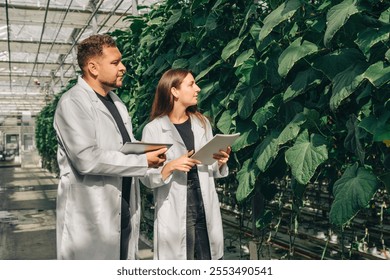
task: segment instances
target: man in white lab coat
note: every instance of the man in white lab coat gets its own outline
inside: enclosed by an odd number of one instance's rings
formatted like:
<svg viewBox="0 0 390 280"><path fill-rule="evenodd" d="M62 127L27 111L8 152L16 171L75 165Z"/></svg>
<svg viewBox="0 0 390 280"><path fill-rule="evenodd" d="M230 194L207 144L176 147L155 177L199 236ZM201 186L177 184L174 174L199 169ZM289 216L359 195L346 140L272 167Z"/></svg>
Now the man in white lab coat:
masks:
<svg viewBox="0 0 390 280"><path fill-rule="evenodd" d="M77 57L82 73L76 85L63 95L56 108L54 123L58 141L58 150L57 155L60 172L57 200L57 259L137 259L140 213L140 198L138 180L131 177L144 176L148 167L159 167L165 160L161 155L166 152L166 148L140 155L126 155L118 151L126 141L136 141L132 133L131 121L125 106L112 90L121 86L126 69L121 60L121 54L112 38L107 35L93 35L79 44Z"/></svg>

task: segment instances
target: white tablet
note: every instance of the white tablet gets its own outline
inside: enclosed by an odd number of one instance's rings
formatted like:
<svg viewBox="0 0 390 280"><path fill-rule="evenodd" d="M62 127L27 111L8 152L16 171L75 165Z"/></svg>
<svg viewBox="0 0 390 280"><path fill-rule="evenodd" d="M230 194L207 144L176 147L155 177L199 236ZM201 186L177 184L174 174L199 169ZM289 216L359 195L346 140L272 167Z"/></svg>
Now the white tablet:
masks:
<svg viewBox="0 0 390 280"><path fill-rule="evenodd" d="M125 154L141 154L153 151L158 150L165 147L169 149L173 144L163 143L155 143L135 142L128 142L123 145L123 147L119 151Z"/></svg>
<svg viewBox="0 0 390 280"><path fill-rule="evenodd" d="M240 132L235 134L217 134L207 143L190 157L201 161L203 163L201 164L209 165L213 164L216 160L213 157L213 153L217 153L221 150L226 150L227 147L232 145L236 139L240 136Z"/></svg>

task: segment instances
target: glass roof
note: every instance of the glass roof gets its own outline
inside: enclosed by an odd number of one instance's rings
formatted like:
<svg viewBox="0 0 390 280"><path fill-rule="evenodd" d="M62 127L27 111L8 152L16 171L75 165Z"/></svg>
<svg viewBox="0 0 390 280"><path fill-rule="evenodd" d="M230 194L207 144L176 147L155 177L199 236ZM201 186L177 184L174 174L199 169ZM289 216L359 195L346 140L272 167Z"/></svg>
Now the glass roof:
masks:
<svg viewBox="0 0 390 280"><path fill-rule="evenodd" d="M68 80L75 77L78 69L75 53L75 44L92 34L103 33L117 29L127 28L130 23L121 21L128 15L137 14L137 5L148 6L159 1L155 0L0 0L0 116L8 111L28 110L28 99L24 97L34 95L46 97L60 91L61 87L66 85ZM38 110L46 98L32 98L32 100L39 100ZM23 102L15 101L13 106L11 100L19 100L19 95ZM16 108L20 103L20 109Z"/></svg>

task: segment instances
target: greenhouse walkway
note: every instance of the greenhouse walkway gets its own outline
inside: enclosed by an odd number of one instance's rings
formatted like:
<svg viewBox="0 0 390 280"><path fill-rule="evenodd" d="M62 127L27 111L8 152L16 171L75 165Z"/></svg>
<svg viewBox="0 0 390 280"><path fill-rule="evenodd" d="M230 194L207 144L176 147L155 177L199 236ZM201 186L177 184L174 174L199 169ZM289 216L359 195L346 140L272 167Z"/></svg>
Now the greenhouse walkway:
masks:
<svg viewBox="0 0 390 280"><path fill-rule="evenodd" d="M14 164L7 163L0 166L0 260L45 260L56 259L55 234L55 215L57 184L58 180L54 175L39 167L40 163L39 159L34 155L30 155L25 157L22 165L18 163L17 158ZM140 259L152 259L152 253L150 248L150 244L143 242L141 238L140 245Z"/></svg>

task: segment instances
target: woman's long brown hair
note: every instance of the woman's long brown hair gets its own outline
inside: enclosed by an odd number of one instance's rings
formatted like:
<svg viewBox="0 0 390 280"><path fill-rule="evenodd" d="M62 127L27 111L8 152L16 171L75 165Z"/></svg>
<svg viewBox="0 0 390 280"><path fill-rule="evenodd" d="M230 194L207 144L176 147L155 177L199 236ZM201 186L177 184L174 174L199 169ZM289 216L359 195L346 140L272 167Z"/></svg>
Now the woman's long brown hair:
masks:
<svg viewBox="0 0 390 280"><path fill-rule="evenodd" d="M183 69L170 69L163 74L158 83L156 90L151 112L150 119L153 120L153 119L167 115L173 110L174 98L171 92L172 87L179 89L183 81L188 74L192 74L191 70ZM197 105L187 107L186 113L195 115L205 126L205 118L198 110Z"/></svg>

